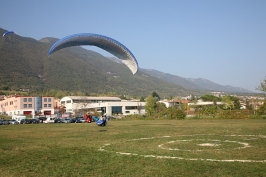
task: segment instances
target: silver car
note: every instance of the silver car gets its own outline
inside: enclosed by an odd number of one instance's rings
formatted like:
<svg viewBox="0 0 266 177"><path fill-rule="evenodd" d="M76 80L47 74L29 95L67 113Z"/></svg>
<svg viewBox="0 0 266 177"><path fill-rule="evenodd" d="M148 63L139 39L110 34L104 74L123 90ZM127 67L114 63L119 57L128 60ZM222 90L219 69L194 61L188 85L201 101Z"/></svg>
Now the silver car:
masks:
<svg viewBox="0 0 266 177"><path fill-rule="evenodd" d="M71 121L71 119L69 118L66 118L62 119L62 122L65 123L70 123Z"/></svg>
<svg viewBox="0 0 266 177"><path fill-rule="evenodd" d="M13 119L12 119L8 121L10 122L8 123L13 124L19 124L19 122Z"/></svg>

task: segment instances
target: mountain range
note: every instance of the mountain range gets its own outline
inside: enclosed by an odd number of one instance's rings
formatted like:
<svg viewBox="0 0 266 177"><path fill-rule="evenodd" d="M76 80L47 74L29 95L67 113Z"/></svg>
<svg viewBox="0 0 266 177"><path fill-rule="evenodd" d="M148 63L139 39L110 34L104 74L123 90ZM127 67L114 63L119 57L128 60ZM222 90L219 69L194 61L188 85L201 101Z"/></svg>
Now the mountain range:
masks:
<svg viewBox="0 0 266 177"><path fill-rule="evenodd" d="M184 96L192 94L197 95L207 94L211 91L216 91L240 93L252 93L251 91L241 88L230 86L223 86L202 78L195 79L185 78L177 76L151 69L145 69L141 68L134 76L129 70L120 60L113 57L105 57L96 52L79 47L71 47L57 51L48 58L48 53L49 49L58 39L50 37L46 37L40 40L36 40L31 38L13 34L0 38L0 86L14 90L21 88L27 88L31 90L46 90L51 89L60 90L85 92L89 94L100 93L104 94L112 92L121 95L146 96L155 91L162 97L173 96ZM0 28L0 34L7 31Z"/></svg>
<svg viewBox="0 0 266 177"><path fill-rule="evenodd" d="M166 73L151 69L141 69L141 71L146 73L150 75L168 82L171 83L182 86L183 87L189 89L206 90L224 92L229 92L248 93L252 93L252 91L238 87L227 85L224 86L213 82L203 78L186 78L170 74Z"/></svg>

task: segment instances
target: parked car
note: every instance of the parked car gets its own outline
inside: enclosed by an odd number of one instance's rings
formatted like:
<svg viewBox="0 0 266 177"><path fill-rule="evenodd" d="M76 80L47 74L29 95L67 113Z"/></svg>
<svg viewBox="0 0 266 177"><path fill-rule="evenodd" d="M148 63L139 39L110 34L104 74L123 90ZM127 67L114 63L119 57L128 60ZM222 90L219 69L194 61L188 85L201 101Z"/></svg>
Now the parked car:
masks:
<svg viewBox="0 0 266 177"><path fill-rule="evenodd" d="M83 117L79 117L78 119L81 123L85 123L86 121Z"/></svg>
<svg viewBox="0 0 266 177"><path fill-rule="evenodd" d="M0 120L1 124L0 122L0 125L9 125L10 124L8 120L1 119L3 120Z"/></svg>
<svg viewBox="0 0 266 177"><path fill-rule="evenodd" d="M54 122L57 123L63 123L62 119L59 118L55 118Z"/></svg>
<svg viewBox="0 0 266 177"><path fill-rule="evenodd" d="M3 123L4 121L4 125L9 125L10 124L8 120L4 120Z"/></svg>
<svg viewBox="0 0 266 177"><path fill-rule="evenodd" d="M44 117L41 117L37 118L41 121L39 122L42 123L48 118Z"/></svg>
<svg viewBox="0 0 266 177"><path fill-rule="evenodd" d="M31 124L32 123L32 119L22 119L20 122L20 124Z"/></svg>
<svg viewBox="0 0 266 177"><path fill-rule="evenodd" d="M26 121L26 119L21 119L19 122L19 124L26 124L27 119Z"/></svg>
<svg viewBox="0 0 266 177"><path fill-rule="evenodd" d="M20 125L21 121L21 120L26 119L26 116L14 115L13 114L12 119L13 119L19 122Z"/></svg>
<svg viewBox="0 0 266 177"><path fill-rule="evenodd" d="M78 118L74 118L76 124L77 123L82 123L82 121Z"/></svg>
<svg viewBox="0 0 266 177"><path fill-rule="evenodd" d="M75 117L77 118L71 118L70 124L71 123L82 123L82 121L80 121L79 117Z"/></svg>
<svg viewBox="0 0 266 177"><path fill-rule="evenodd" d="M65 123L70 123L71 121L71 119L69 118L66 118L62 119L62 122Z"/></svg>
<svg viewBox="0 0 266 177"><path fill-rule="evenodd" d="M70 123L76 123L76 119L74 118L70 118Z"/></svg>
<svg viewBox="0 0 266 177"><path fill-rule="evenodd" d="M40 120L38 119L33 118L32 120L31 118L32 123L35 124L40 123Z"/></svg>
<svg viewBox="0 0 266 177"><path fill-rule="evenodd" d="M55 123L55 119L57 118L53 117L48 117L47 119L42 122L45 123Z"/></svg>
<svg viewBox="0 0 266 177"><path fill-rule="evenodd" d="M13 119L9 120L8 120L10 124L19 124L19 122Z"/></svg>

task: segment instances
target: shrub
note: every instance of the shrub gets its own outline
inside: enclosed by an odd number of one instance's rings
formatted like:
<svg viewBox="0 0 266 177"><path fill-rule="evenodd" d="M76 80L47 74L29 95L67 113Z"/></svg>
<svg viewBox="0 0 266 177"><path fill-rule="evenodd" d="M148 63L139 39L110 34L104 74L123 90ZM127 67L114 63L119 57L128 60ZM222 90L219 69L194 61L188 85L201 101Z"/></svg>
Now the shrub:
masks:
<svg viewBox="0 0 266 177"><path fill-rule="evenodd" d="M172 107L170 107L166 109L161 112L162 117L170 119L185 119L186 115L184 111L178 108Z"/></svg>
<svg viewBox="0 0 266 177"><path fill-rule="evenodd" d="M219 110L217 114L217 118L222 119L247 119L249 114L249 111L243 110Z"/></svg>
<svg viewBox="0 0 266 177"><path fill-rule="evenodd" d="M145 119L147 117L145 115L133 114L131 115L127 115L122 118L124 119L137 120Z"/></svg>

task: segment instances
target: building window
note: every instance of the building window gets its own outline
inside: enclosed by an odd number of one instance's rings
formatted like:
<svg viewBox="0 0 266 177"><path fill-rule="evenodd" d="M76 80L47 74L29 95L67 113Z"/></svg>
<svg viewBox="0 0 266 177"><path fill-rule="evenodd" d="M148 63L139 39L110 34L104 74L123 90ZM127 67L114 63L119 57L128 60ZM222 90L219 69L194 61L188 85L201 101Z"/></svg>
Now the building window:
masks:
<svg viewBox="0 0 266 177"><path fill-rule="evenodd" d="M28 98L28 102L32 102L32 98Z"/></svg>
<svg viewBox="0 0 266 177"><path fill-rule="evenodd" d="M28 104L28 107L31 108L32 108L32 104Z"/></svg>
<svg viewBox="0 0 266 177"><path fill-rule="evenodd" d="M51 98L48 98L48 102L51 102Z"/></svg>
<svg viewBox="0 0 266 177"><path fill-rule="evenodd" d="M47 102L47 98L44 98L44 102Z"/></svg>
<svg viewBox="0 0 266 177"><path fill-rule="evenodd" d="M112 114L115 114L122 113L122 106L112 106Z"/></svg>
<svg viewBox="0 0 266 177"><path fill-rule="evenodd" d="M52 107L51 104L48 104L48 107Z"/></svg>
<svg viewBox="0 0 266 177"><path fill-rule="evenodd" d="M23 98L23 101L26 102L27 102L27 98Z"/></svg>
<svg viewBox="0 0 266 177"><path fill-rule="evenodd" d="M47 104L44 104L44 107L47 107Z"/></svg>
<svg viewBox="0 0 266 177"><path fill-rule="evenodd" d="M26 108L27 108L27 104L24 104L23 107Z"/></svg>
<svg viewBox="0 0 266 177"><path fill-rule="evenodd" d="M125 109L128 110L132 110L137 109L137 106L125 106Z"/></svg>

